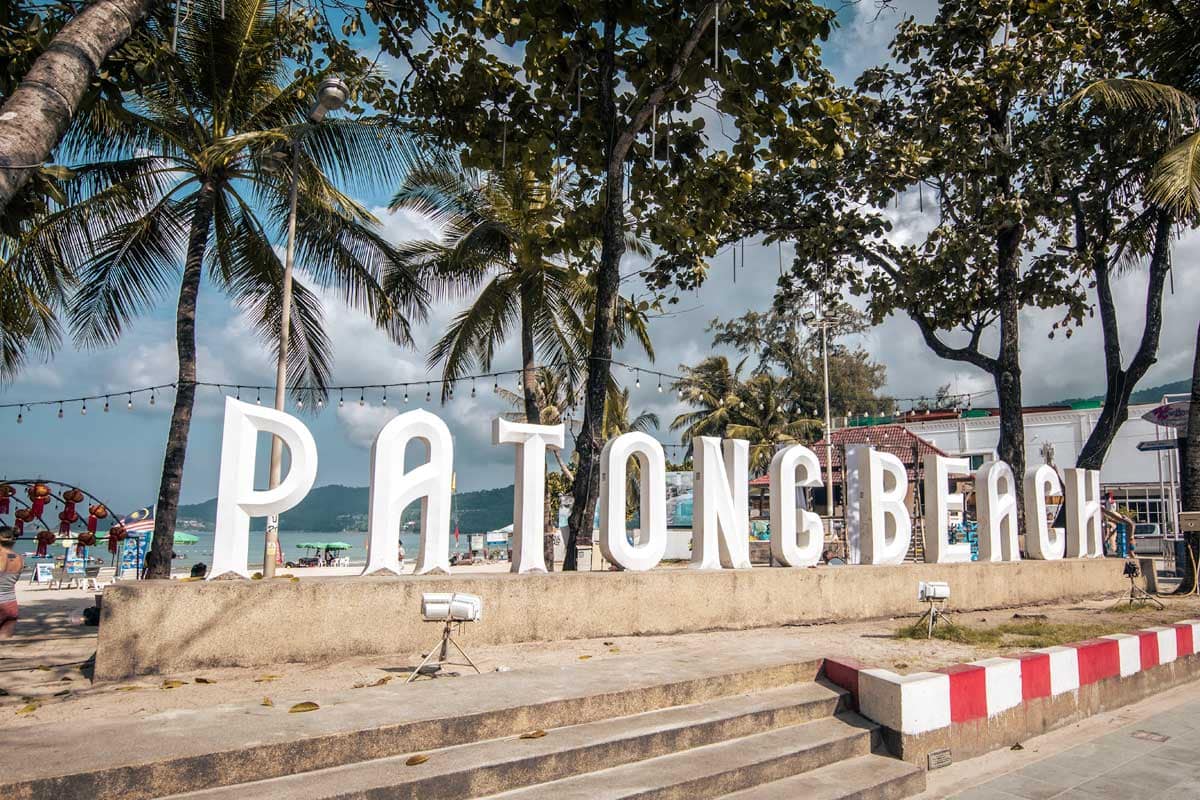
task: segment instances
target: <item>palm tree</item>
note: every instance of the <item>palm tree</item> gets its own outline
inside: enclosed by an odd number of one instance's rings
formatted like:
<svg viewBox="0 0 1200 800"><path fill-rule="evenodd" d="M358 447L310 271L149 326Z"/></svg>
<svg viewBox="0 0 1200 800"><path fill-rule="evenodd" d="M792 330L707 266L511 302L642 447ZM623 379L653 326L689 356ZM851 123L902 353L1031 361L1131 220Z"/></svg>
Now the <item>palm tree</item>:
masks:
<svg viewBox="0 0 1200 800"><path fill-rule="evenodd" d="M737 393L737 401L731 413L731 420L726 426L725 435L731 438L748 440L750 444L749 466L753 474L761 475L766 473L775 452L780 446L815 440L821 431L821 422L812 418L797 418L789 408L787 381L768 373L759 373L741 385Z"/></svg>
<svg viewBox="0 0 1200 800"><path fill-rule="evenodd" d="M293 172L298 180L297 255L314 285L335 288L349 303L365 310L397 343L410 342L409 318L424 316L427 294L383 237L374 218L332 182L364 175L385 185L396 179L405 148L394 129L355 121L309 122L308 113L318 76L291 79L290 53L296 27L289 18L274 15L269 0L224 0L222 15L215 0L198 0L178 31L178 54L164 65L162 78L118 111L102 108L78 120L64 143L69 154L84 161L74 169L66 206L43 224L83 260L70 318L75 337L87 347L115 342L131 319L153 308L174 284L178 286L176 321L178 378L158 497L153 543L147 559L148 577L169 577L171 548L197 380L196 335L197 298L204 276L254 320L258 331L278 345L283 266L272 245L283 238ZM323 331L321 305L314 291L298 280L293 290L289 385L308 385L323 393L329 374L329 344ZM299 141L294 158L280 158L276 153ZM380 279L388 271L391 290L385 294Z"/></svg>
<svg viewBox="0 0 1200 800"><path fill-rule="evenodd" d="M449 297L474 297L431 350L429 364L443 367L443 400L455 381L472 369L490 370L496 352L516 327L521 339L522 403L526 419L539 420L537 357L565 371L572 386L581 373L582 357L590 346L590 318L577 310L591 308L595 290L591 277L569 262L561 231L565 215L570 211L563 195L566 177L542 180L518 164L487 174L460 168L446 155L429 159L414 169L391 203L391 210L410 209L426 215L442 228L441 240L410 243L403 248L404 255L425 274L436 288ZM617 299L621 321L616 330L618 345L633 334L652 357L643 309L624 298ZM631 244L639 254L648 251L640 241Z"/></svg>
<svg viewBox="0 0 1200 800"><path fill-rule="evenodd" d="M725 356L710 356L694 367L688 366L682 367L683 377L674 383L672 388L681 393L682 400L697 409L679 415L671 422L670 431L682 431L682 437L688 446L687 455L691 454L690 440L698 436L710 436L725 437L732 418L732 412L738 401L737 391L741 383L740 377L744 362L740 362L733 369Z"/></svg>

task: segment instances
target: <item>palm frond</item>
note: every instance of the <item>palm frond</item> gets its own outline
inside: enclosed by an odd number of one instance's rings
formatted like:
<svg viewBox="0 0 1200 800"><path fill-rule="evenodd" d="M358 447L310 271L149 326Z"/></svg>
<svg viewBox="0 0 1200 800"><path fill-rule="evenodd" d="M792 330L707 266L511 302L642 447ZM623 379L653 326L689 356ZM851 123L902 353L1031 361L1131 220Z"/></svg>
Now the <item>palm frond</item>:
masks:
<svg viewBox="0 0 1200 800"><path fill-rule="evenodd" d="M1145 111L1163 114L1173 124L1177 125L1187 121L1194 121L1196 112L1196 101L1187 94L1170 85L1149 80L1134 78L1111 78L1093 82L1077 92L1068 100L1066 104L1079 104L1088 99L1102 109L1113 109L1125 111Z"/></svg>
<svg viewBox="0 0 1200 800"><path fill-rule="evenodd" d="M1181 218L1193 219L1200 215L1200 130L1184 139L1163 155L1157 163L1146 191L1148 199L1154 204L1172 211Z"/></svg>

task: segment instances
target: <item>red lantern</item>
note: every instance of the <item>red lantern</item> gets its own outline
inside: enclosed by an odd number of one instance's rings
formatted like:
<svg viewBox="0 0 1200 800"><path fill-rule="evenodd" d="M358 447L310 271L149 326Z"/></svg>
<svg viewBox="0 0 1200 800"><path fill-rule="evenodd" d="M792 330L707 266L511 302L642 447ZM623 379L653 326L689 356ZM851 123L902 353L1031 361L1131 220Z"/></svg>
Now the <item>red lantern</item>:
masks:
<svg viewBox="0 0 1200 800"><path fill-rule="evenodd" d="M56 536L52 531L46 530L42 530L37 535L37 543L36 556L46 556L50 545L56 540Z"/></svg>
<svg viewBox="0 0 1200 800"><path fill-rule="evenodd" d="M0 483L0 514L7 514L10 510L10 498L16 494L16 489L7 483Z"/></svg>
<svg viewBox="0 0 1200 800"><path fill-rule="evenodd" d="M98 520L107 517L108 512L105 506L101 504L96 504L89 507L89 514L87 522L87 531L94 534L96 530Z"/></svg>
<svg viewBox="0 0 1200 800"><path fill-rule="evenodd" d="M32 521L34 519L31 508L23 508L17 510L14 514L16 523L14 527L18 536L23 535L23 530L25 523Z"/></svg>
<svg viewBox="0 0 1200 800"><path fill-rule="evenodd" d="M96 537L94 533L90 532L83 532L78 535L76 549L77 555L81 556L84 555L85 548L93 546L96 544Z"/></svg>
<svg viewBox="0 0 1200 800"><path fill-rule="evenodd" d="M72 488L63 493L63 498L65 509L70 512L74 512L76 504L83 501L85 497L82 491L76 488Z"/></svg>
<svg viewBox="0 0 1200 800"><path fill-rule="evenodd" d="M108 539L108 548L109 552L114 554L118 552L121 542L128 536L125 526L118 523L110 528Z"/></svg>
<svg viewBox="0 0 1200 800"><path fill-rule="evenodd" d="M28 487L27 494L31 502L31 507L34 517L40 519L46 504L51 495L51 490L47 485L39 483Z"/></svg>
<svg viewBox="0 0 1200 800"><path fill-rule="evenodd" d="M59 532L62 534L68 534L73 523L79 520L79 515L72 510L68 509L59 514L60 525L59 526Z"/></svg>

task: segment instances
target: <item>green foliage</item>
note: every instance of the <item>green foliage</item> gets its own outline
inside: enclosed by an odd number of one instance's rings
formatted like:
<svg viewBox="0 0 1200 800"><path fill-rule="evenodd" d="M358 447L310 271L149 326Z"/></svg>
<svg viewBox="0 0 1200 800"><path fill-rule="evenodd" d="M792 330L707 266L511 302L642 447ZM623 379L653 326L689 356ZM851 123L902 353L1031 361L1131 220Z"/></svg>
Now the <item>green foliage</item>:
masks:
<svg viewBox="0 0 1200 800"><path fill-rule="evenodd" d="M226 0L223 19L214 2L197 5L178 34L178 57L160 62L158 75L120 105L96 104L79 117L63 144L63 152L79 160L65 184L65 202L48 215L8 263L47 263L46 253L79 284L70 308L71 328L82 345L111 344L133 319L158 304L175 281L191 225L206 206L211 210L210 247L206 247L206 275L249 315L264 338L274 342L278 336L283 265L273 246L284 238L290 182L295 169L299 182L297 256L305 271L294 286L289 382L324 386L329 374L329 352L315 287L335 288L352 304L364 309L398 342L408 341L410 319L423 315L426 293L382 236L374 218L334 182L361 173L363 182L396 180L408 146L393 127L374 121L328 120L318 126L308 120L318 76L290 77L287 59L291 45L307 41L308 29L295 17L276 17L265 0ZM304 142L297 162L285 152L293 140ZM386 271L394 287L385 295L381 283Z"/></svg>

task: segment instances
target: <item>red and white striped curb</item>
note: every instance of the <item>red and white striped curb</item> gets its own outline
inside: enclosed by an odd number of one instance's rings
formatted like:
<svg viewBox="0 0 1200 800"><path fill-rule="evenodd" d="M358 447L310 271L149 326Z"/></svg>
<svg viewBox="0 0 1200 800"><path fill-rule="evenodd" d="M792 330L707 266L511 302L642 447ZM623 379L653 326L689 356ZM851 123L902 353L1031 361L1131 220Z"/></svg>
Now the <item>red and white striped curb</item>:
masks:
<svg viewBox="0 0 1200 800"><path fill-rule="evenodd" d="M1007 657L990 658L928 672L900 675L889 670L871 668L851 659L826 659L825 677L851 692L864 716L902 734L920 734L964 722L996 716L1027 701L1066 693L1107 678L1120 678L1185 657L1196 655L1200 639L1200 620L1186 620L1173 625L1147 628L1132 634L1115 634L1064 646L1047 647Z"/></svg>

